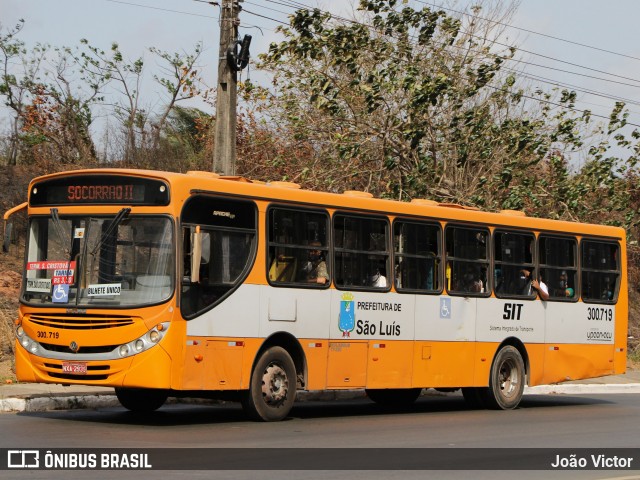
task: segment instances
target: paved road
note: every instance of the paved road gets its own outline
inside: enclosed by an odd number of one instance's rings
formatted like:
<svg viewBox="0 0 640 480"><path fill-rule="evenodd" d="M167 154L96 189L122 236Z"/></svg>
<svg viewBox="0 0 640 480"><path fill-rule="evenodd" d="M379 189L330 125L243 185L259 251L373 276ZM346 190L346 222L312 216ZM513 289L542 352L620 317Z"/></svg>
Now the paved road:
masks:
<svg viewBox="0 0 640 480"><path fill-rule="evenodd" d="M496 478L553 478L569 479L640 478L640 396L636 394L602 395L526 395L519 409L512 411L469 410L460 396L422 397L412 408L386 411L364 399L339 402L312 402L296 405L289 420L268 424L248 422L238 406L169 405L149 417L136 416L118 407L89 410L11 413L0 414L0 448L96 448L125 447L135 449L163 447L188 448L261 448L263 461L271 468L283 461L282 455L264 454L265 448L335 448L348 454L348 448L435 448L456 449L489 447L510 448L608 448L637 450L638 469L634 471L524 472L476 472L473 479ZM271 471L266 475L285 475L300 478L389 478L392 472L336 471L309 471L282 473ZM32 471L28 478L115 478L113 472L52 472ZM223 472L187 472L191 478L256 478L256 472L227 471ZM430 473L429 478L469 478L460 471ZM427 478L426 472L403 472L403 478ZM1 478L25 478L14 471L0 473ZM163 478L179 478L180 472L161 472ZM155 478L151 472L136 472L136 478Z"/></svg>

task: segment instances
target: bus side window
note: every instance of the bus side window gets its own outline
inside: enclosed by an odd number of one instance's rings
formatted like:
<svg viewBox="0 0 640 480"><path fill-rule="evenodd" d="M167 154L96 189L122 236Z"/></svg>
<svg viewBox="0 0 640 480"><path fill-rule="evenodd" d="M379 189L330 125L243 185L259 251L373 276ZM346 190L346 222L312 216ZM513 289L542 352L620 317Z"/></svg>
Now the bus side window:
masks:
<svg viewBox="0 0 640 480"><path fill-rule="evenodd" d="M533 256L535 245L535 238L532 233L508 232L496 230L493 236L494 260L494 291L497 297L501 298L518 297L527 297L531 299L535 297L535 292L531 287L531 277L523 275L523 271L534 272L534 260Z"/></svg>
<svg viewBox="0 0 640 480"><path fill-rule="evenodd" d="M462 294L466 296L486 296L490 294L488 287L489 254L488 247L489 230L484 228L461 227L448 225L445 230L445 243L447 259L447 287L449 292L455 294Z"/></svg>
<svg viewBox="0 0 640 480"><path fill-rule="evenodd" d="M268 245L267 278L270 284L277 285L319 287L328 286L331 280L329 267L327 263L328 251L328 235L329 217L326 212L275 206L268 210Z"/></svg>
<svg viewBox="0 0 640 480"><path fill-rule="evenodd" d="M615 303L618 295L620 274L619 255L619 247L617 243L596 241L583 239L580 246L581 252L582 297L586 301L598 303Z"/></svg>
<svg viewBox="0 0 640 480"><path fill-rule="evenodd" d="M538 245L540 273L541 280L547 284L550 300L560 300L574 301L579 298L577 287L578 283L577 254L577 241L575 238L546 235L540 235L538 239Z"/></svg>
<svg viewBox="0 0 640 480"><path fill-rule="evenodd" d="M338 288L353 289L388 290L390 286L391 271L390 264L389 226L387 218L374 217L337 213L334 217L334 253L335 283Z"/></svg>
<svg viewBox="0 0 640 480"><path fill-rule="evenodd" d="M436 293L440 291L441 239L441 230L438 224L424 224L413 221L396 220L393 227L395 272L396 289L400 291L404 290L428 293Z"/></svg>

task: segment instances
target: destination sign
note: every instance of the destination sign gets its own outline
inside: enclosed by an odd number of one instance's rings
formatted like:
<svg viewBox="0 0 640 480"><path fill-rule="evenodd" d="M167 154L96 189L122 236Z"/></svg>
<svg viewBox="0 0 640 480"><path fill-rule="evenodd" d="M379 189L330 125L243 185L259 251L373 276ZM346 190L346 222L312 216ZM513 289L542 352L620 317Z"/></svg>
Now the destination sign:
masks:
<svg viewBox="0 0 640 480"><path fill-rule="evenodd" d="M80 176L75 175L66 177L54 178L37 183L31 188L29 201L31 206L90 204L96 205L107 204L140 205L167 205L169 201L169 189L167 184L159 180L121 175L86 175Z"/></svg>

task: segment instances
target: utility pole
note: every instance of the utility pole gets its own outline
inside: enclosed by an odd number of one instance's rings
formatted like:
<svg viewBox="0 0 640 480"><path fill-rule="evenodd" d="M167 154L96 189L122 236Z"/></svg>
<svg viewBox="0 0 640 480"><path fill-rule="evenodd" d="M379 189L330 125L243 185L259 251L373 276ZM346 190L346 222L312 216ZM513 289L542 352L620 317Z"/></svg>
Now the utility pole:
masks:
<svg viewBox="0 0 640 480"><path fill-rule="evenodd" d="M239 17L239 0L221 0L220 39L216 112L216 124L213 167L213 171L225 175L234 175L236 159L237 85L237 72L230 64L228 60L228 52L231 47L235 48L238 31Z"/></svg>

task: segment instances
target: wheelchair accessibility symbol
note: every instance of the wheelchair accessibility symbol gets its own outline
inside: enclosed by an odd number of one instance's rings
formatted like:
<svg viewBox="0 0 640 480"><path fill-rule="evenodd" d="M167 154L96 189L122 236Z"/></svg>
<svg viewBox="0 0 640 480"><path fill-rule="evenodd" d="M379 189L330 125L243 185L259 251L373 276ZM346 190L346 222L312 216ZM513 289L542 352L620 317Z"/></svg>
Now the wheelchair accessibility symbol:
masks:
<svg viewBox="0 0 640 480"><path fill-rule="evenodd" d="M440 318L445 319L450 319L451 317L451 299L449 298L441 298L440 301Z"/></svg>
<svg viewBox="0 0 640 480"><path fill-rule="evenodd" d="M52 295L52 299L53 303L68 303L69 297L69 284L59 284L54 287Z"/></svg>

